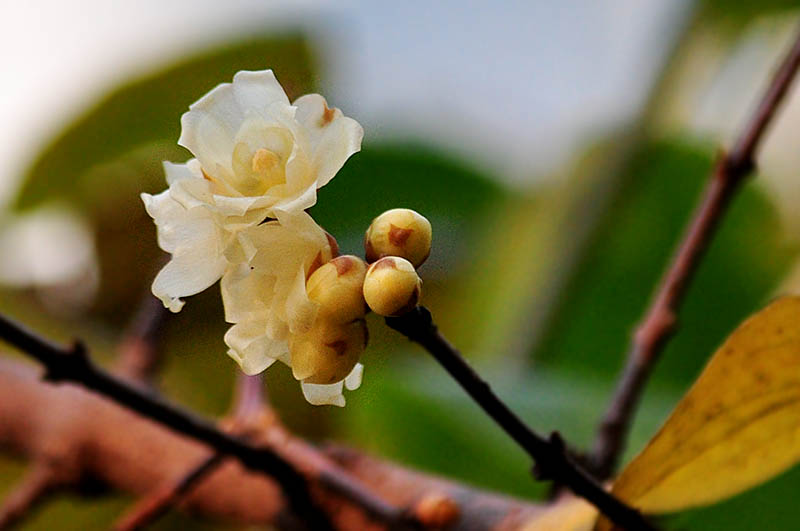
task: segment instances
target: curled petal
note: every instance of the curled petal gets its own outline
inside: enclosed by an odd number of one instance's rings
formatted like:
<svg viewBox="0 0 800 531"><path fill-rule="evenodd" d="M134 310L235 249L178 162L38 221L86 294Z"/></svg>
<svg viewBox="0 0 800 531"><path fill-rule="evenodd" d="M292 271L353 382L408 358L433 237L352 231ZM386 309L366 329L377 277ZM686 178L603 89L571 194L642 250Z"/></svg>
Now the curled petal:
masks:
<svg viewBox="0 0 800 531"><path fill-rule="evenodd" d="M359 388L361 384L363 375L363 366L361 363L357 363L349 375L345 378L344 382L346 389L353 391Z"/></svg>
<svg viewBox="0 0 800 531"><path fill-rule="evenodd" d="M315 384L301 383L301 388L304 396L309 403L313 405L332 405L342 407L346 406L346 401L342 393L343 381L327 385L319 384Z"/></svg>
<svg viewBox="0 0 800 531"><path fill-rule="evenodd" d="M357 363L349 375L344 380L331 384L311 384L302 382L301 387L303 394L307 401L313 405L334 405L339 407L343 407L347 404L342 392L343 387L351 391L360 387L363 373L363 364Z"/></svg>
<svg viewBox="0 0 800 531"><path fill-rule="evenodd" d="M202 178L201 170L195 159L192 159L183 164L172 163L165 160L162 164L164 169L167 184L171 186L175 182L186 179L193 179Z"/></svg>
<svg viewBox="0 0 800 531"><path fill-rule="evenodd" d="M259 374L288 352L287 342L273 340L266 336L262 323L254 321L233 325L225 335L224 339L229 348L228 355L238 363L244 373L250 375Z"/></svg>
<svg viewBox="0 0 800 531"><path fill-rule="evenodd" d="M223 252L225 245L223 233L208 210L202 207L187 210L169 196L169 190L157 195L142 194L142 198L149 214L154 218L159 230L159 246L172 254L172 259L157 275L152 286L153 293L173 312L179 311L183 304L180 297L196 294L220 279L227 265Z"/></svg>
<svg viewBox="0 0 800 531"><path fill-rule="evenodd" d="M311 151L311 160L317 176L317 188L322 187L330 181L344 164L349 157L360 150L364 132L362 127L353 119L344 116L339 109L328 107L325 99L317 94L309 94L299 98L293 103L297 108L296 119L307 132Z"/></svg>
<svg viewBox="0 0 800 531"><path fill-rule="evenodd" d="M188 210L197 207L207 207L213 200L211 189L211 184L207 181L200 179L182 179L173 183L169 188L170 196L183 207Z"/></svg>

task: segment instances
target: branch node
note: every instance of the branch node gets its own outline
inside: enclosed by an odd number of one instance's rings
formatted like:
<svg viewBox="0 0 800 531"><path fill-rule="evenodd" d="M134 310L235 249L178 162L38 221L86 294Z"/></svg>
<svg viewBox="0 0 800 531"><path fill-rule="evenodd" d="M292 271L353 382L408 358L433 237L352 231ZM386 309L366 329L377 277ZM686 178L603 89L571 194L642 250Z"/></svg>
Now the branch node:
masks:
<svg viewBox="0 0 800 531"><path fill-rule="evenodd" d="M79 340L74 340L69 348L63 350L54 355L48 360L43 378L44 380L52 383L56 383L73 380L77 380L79 375L92 373L92 366L85 344Z"/></svg>

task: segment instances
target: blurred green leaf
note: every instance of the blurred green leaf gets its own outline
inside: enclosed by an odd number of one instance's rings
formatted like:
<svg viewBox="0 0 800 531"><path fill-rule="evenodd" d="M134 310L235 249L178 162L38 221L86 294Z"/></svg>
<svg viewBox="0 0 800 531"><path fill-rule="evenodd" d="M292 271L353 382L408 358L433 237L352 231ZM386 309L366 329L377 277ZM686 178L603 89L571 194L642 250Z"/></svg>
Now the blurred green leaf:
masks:
<svg viewBox="0 0 800 531"><path fill-rule="evenodd" d="M612 377L620 367L633 327L642 314L697 200L712 164L711 151L677 141L652 144L640 151L627 171L624 188L603 222L562 299L548 332L537 353L539 359L600 377ZM726 334L769 297L796 253L782 239L780 224L775 211L755 182L749 182L735 199L689 291L681 314L679 331L667 348L655 374L684 386L691 382Z"/></svg>
<svg viewBox="0 0 800 531"><path fill-rule="evenodd" d="M386 210L399 207L412 208L427 217L433 225L433 247L429 265L423 266L425 271L456 260L467 240L485 219L486 215L507 193L490 177L472 169L465 163L427 147L410 144L393 144L373 145L367 144L363 151L353 156L332 182L320 190L318 203L310 210L314 218L338 239L344 253L363 254L363 235L374 217Z"/></svg>
<svg viewBox="0 0 800 531"><path fill-rule="evenodd" d="M382 357L391 357L384 365L367 365L362 389L348 398L347 415L342 416L347 439L356 446L400 462L488 489L525 497L543 498L547 495L548 484L535 481L530 474L532 463L529 457L495 425L452 379L435 362L418 348L407 346L380 353ZM497 393L540 434L558 430L572 443L579 446L590 440L594 429L594 416L602 407L607 388L592 378L567 374L561 371L548 371L522 377L505 371L496 364L491 367L485 365L479 368ZM656 428L676 398L675 394L658 391L650 395L642 408L648 419L634 434L635 444L643 444Z"/></svg>
<svg viewBox="0 0 800 531"><path fill-rule="evenodd" d="M796 0L739 0L735 1L723 0L701 0L700 5L703 17L707 20L717 22L721 21L741 26L749 22L754 18L761 15L767 15L782 11L789 12L800 7L800 1Z"/></svg>

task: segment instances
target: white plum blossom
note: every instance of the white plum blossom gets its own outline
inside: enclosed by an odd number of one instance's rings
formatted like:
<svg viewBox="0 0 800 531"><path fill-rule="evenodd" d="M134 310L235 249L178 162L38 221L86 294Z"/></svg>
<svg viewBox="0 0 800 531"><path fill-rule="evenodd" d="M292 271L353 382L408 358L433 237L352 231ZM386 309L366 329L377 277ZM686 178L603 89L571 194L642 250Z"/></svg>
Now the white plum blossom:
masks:
<svg viewBox="0 0 800 531"><path fill-rule="evenodd" d="M360 150L363 130L356 121L329 107L322 96L315 94L301 96L292 105L271 70L256 72L241 71L234 76L233 82L219 85L191 106L181 119L182 129L179 144L189 149L196 158L184 164L164 163L169 189L157 195L141 194L148 212L156 221L160 246L172 255L172 259L157 276L152 291L173 311L179 311L183 304L181 297L198 293L220 279L227 269L241 262L243 255L237 235L240 231L256 226L266 218L300 212L316 203L316 190L328 183L352 154Z"/></svg>
<svg viewBox="0 0 800 531"><path fill-rule="evenodd" d="M226 320L233 324L225 336L228 352L246 374L259 374L278 359L290 366L289 340L312 329L319 306L306 295L306 280L313 271L336 255L333 239L304 211L316 203L317 190L329 182L353 153L359 152L364 131L359 124L328 105L322 95L305 95L290 103L271 70L256 72L243 71L236 74L232 82L219 85L192 105L181 118L182 130L179 142L196 157L183 164L164 163L168 189L156 195L141 194L145 207L157 226L159 246L172 255L168 264L157 274L152 286L153 293L174 313L183 307L181 298L201 292L220 280ZM344 405L343 387L353 390L360 385L362 367L358 363L344 380L326 385L302 384L303 394L310 403Z"/></svg>

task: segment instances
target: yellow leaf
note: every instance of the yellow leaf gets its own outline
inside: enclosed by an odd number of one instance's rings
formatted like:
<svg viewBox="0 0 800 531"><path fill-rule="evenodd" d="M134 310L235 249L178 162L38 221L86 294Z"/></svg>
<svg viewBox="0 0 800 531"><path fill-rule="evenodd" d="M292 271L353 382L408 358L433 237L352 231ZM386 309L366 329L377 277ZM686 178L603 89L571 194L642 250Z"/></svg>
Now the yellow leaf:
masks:
<svg viewBox="0 0 800 531"><path fill-rule="evenodd" d="M555 503L520 527L521 531L590 531L594 525L598 515L598 511L593 505L581 498L570 497Z"/></svg>
<svg viewBox="0 0 800 531"><path fill-rule="evenodd" d="M648 514L665 513L713 503L741 492L773 477L800 461L800 297L786 297L776 301L741 324L714 355L698 379L650 443L624 470L613 486L612 493ZM608 522L602 522L598 529L608 529Z"/></svg>

